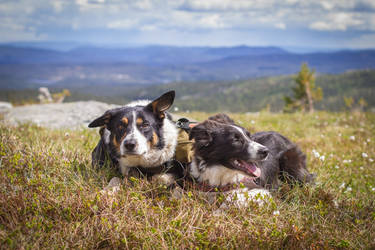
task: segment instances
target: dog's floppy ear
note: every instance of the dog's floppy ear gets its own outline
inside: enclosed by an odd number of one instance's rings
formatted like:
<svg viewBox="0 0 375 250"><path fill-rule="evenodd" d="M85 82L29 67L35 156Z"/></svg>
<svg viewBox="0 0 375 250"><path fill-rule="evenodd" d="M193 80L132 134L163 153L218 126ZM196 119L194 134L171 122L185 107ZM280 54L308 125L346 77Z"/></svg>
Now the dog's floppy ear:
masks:
<svg viewBox="0 0 375 250"><path fill-rule="evenodd" d="M175 91L170 91L166 93L165 93L161 96L153 101L149 104L148 104L146 108L150 110L162 119L166 116L165 115L164 112L169 109L172 105L174 101L175 95Z"/></svg>
<svg viewBox="0 0 375 250"><path fill-rule="evenodd" d="M211 143L212 139L212 136L210 131L206 126L206 122L199 124L191 129L191 130L189 134L189 140L195 139L195 145L198 147L203 147L207 146Z"/></svg>
<svg viewBox="0 0 375 250"><path fill-rule="evenodd" d="M89 128L100 127L98 126L103 126L109 123L110 119L116 114L119 109L112 109L107 111L106 111L103 115L97 118L88 125Z"/></svg>
<svg viewBox="0 0 375 250"><path fill-rule="evenodd" d="M208 118L208 120L212 120L217 122L227 124L231 124L229 125L235 124L234 122L228 115L223 113L218 113L220 114L217 114Z"/></svg>

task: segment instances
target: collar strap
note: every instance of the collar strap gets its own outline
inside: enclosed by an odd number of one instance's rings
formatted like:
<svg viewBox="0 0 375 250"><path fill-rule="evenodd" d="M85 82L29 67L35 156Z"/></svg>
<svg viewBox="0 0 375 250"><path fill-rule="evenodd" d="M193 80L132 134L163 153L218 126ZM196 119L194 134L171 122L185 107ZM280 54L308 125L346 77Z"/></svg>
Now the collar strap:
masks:
<svg viewBox="0 0 375 250"><path fill-rule="evenodd" d="M198 122L191 122L186 118L181 118L176 122L176 126L181 129L183 129L187 132L189 132L191 129L192 128L198 124Z"/></svg>

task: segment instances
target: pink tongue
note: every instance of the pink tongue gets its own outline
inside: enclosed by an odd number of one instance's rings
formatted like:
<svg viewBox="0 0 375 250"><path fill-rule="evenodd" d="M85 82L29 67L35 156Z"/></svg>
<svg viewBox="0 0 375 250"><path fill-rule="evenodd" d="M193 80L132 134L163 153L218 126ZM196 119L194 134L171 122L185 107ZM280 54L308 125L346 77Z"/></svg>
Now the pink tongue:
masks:
<svg viewBox="0 0 375 250"><path fill-rule="evenodd" d="M242 163L248 171L254 175L255 177L259 177L261 175L261 171L260 168L256 167L256 165L252 163L249 163L242 161Z"/></svg>

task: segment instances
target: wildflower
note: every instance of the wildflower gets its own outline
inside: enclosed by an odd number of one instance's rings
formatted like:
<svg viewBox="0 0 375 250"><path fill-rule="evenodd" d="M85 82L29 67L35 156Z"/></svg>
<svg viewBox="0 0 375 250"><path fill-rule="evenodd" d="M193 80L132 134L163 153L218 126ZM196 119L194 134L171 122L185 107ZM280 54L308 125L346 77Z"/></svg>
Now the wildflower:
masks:
<svg viewBox="0 0 375 250"><path fill-rule="evenodd" d="M339 189L343 189L345 186L346 185L344 181L339 187Z"/></svg>
<svg viewBox="0 0 375 250"><path fill-rule="evenodd" d="M314 149L313 148L312 153L313 153L315 158L319 158L320 156L319 152L318 152Z"/></svg>
<svg viewBox="0 0 375 250"><path fill-rule="evenodd" d="M180 109L178 107L174 107L174 111L178 112L177 111Z"/></svg>
<svg viewBox="0 0 375 250"><path fill-rule="evenodd" d="M273 215L277 216L280 215L280 211L279 210L275 210L273 213Z"/></svg>
<svg viewBox="0 0 375 250"><path fill-rule="evenodd" d="M349 139L353 141L355 141L355 136L350 136Z"/></svg>
<svg viewBox="0 0 375 250"><path fill-rule="evenodd" d="M362 165L360 168L360 170L363 170L364 169Z"/></svg>
<svg viewBox="0 0 375 250"><path fill-rule="evenodd" d="M367 153L363 152L362 155L363 158L367 158L368 157Z"/></svg>
<svg viewBox="0 0 375 250"><path fill-rule="evenodd" d="M326 137L322 134L319 136L322 138Z"/></svg>
<svg viewBox="0 0 375 250"><path fill-rule="evenodd" d="M372 140L368 138L367 141L368 142L370 142Z"/></svg>
<svg viewBox="0 0 375 250"><path fill-rule="evenodd" d="M325 159L325 156L323 155L318 158L322 161L326 160Z"/></svg>
<svg viewBox="0 0 375 250"><path fill-rule="evenodd" d="M347 160L346 159L342 161L344 162L342 163L351 163L351 159Z"/></svg>
<svg viewBox="0 0 375 250"><path fill-rule="evenodd" d="M342 135L343 134L339 133L338 136L341 137Z"/></svg>
<svg viewBox="0 0 375 250"><path fill-rule="evenodd" d="M251 124L255 124L255 121L253 120L251 120Z"/></svg>
<svg viewBox="0 0 375 250"><path fill-rule="evenodd" d="M371 162L375 161L371 158L368 160Z"/></svg>
<svg viewBox="0 0 375 250"><path fill-rule="evenodd" d="M351 190L353 189L349 186L350 187L347 187L346 191L349 192L353 191Z"/></svg>
<svg viewBox="0 0 375 250"><path fill-rule="evenodd" d="M371 190L375 192L375 188L374 186Z"/></svg>
<svg viewBox="0 0 375 250"><path fill-rule="evenodd" d="M337 201L338 200L334 200L333 202L336 209L337 207L338 209L339 205Z"/></svg>
<svg viewBox="0 0 375 250"><path fill-rule="evenodd" d="M69 135L69 133L67 131L65 134L65 137L68 137Z"/></svg>
<svg viewBox="0 0 375 250"><path fill-rule="evenodd" d="M339 166L337 165L334 167L337 169L339 169Z"/></svg>

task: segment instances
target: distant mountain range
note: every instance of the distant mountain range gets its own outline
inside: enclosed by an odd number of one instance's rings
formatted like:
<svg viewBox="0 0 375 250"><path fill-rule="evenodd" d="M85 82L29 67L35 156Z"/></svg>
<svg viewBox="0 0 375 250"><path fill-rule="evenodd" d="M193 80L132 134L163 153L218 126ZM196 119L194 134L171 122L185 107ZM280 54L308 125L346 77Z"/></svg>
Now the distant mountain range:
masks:
<svg viewBox="0 0 375 250"><path fill-rule="evenodd" d="M266 76L288 75L296 73L302 63L306 62L319 73L341 73L350 70L375 68L375 50L349 50L333 52L300 54L292 53L277 47L250 47L246 46L226 47L188 47L154 46L119 48L89 47L74 47L75 44L67 44L65 48L72 48L66 51L38 48L34 45L26 48L27 44L0 45L0 88L4 89L35 88L41 86L61 87L85 89L89 92L96 90L89 87L100 86L108 90L101 94L112 94L109 87L124 86L131 87L179 82L224 81L241 80Z"/></svg>

